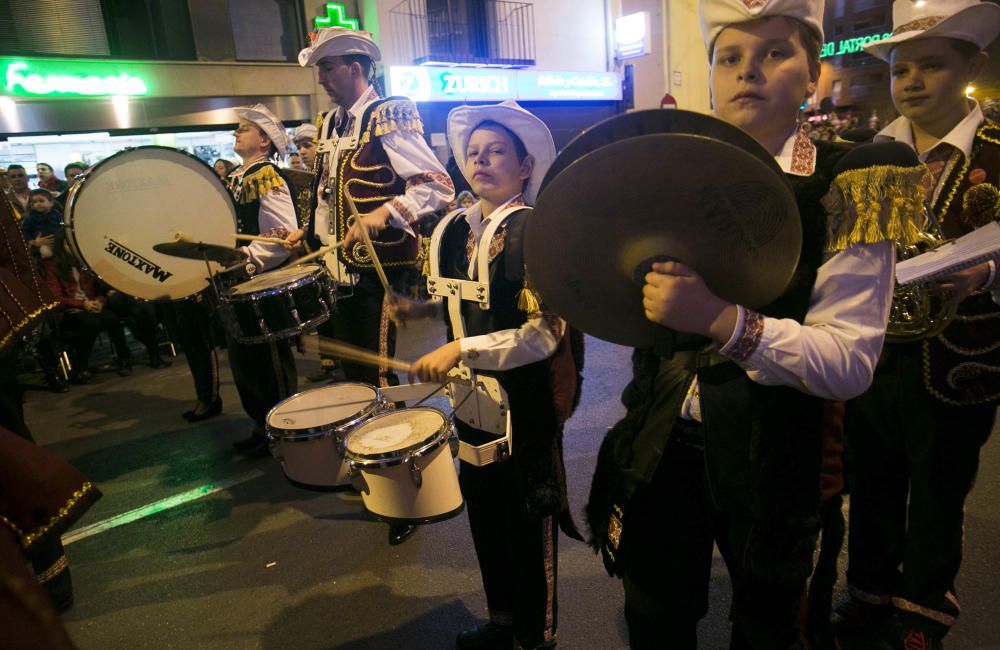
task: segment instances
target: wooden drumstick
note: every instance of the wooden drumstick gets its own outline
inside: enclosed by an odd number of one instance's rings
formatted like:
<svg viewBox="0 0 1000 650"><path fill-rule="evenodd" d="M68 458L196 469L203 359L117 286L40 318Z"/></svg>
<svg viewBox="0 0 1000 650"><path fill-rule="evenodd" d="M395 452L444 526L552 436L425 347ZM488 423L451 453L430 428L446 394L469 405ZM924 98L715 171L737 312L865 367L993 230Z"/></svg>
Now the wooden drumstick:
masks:
<svg viewBox="0 0 1000 650"><path fill-rule="evenodd" d="M380 355L369 350L333 339L320 336L319 341L320 351L350 362L373 366L380 366L385 365L391 369L408 371L412 364L404 360Z"/></svg>
<svg viewBox="0 0 1000 650"><path fill-rule="evenodd" d="M376 251L366 228L360 224L361 217L349 192L345 190L343 194L350 210L355 219L355 224L358 228L367 249L384 290L387 299L390 304L395 304L396 299L383 268L378 258Z"/></svg>
<svg viewBox="0 0 1000 650"><path fill-rule="evenodd" d="M322 247L314 252L297 259L293 265L298 265L309 262L322 256L331 251L343 246L343 242L339 242L331 246Z"/></svg>
<svg viewBox="0 0 1000 650"><path fill-rule="evenodd" d="M293 243L283 239L274 238L240 234L236 234L234 239L249 241L260 241L266 243L274 243L281 244L285 246L293 246ZM181 231L177 231L174 236L176 241L194 244L200 243L187 234Z"/></svg>

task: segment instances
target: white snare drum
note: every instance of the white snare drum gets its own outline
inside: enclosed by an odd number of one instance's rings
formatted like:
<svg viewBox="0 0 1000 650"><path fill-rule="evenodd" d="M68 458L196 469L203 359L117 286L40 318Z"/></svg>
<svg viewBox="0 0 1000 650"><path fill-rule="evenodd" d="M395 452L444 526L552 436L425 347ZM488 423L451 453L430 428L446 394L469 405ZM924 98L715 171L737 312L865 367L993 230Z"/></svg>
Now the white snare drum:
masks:
<svg viewBox="0 0 1000 650"><path fill-rule="evenodd" d="M273 455L280 460L286 477L297 486L314 490L329 490L349 484L347 464L344 460L344 438L355 425L384 410L384 403L378 390L372 386L360 383L340 383L303 391L284 400L271 409L266 419L266 430Z"/></svg>
<svg viewBox="0 0 1000 650"><path fill-rule="evenodd" d="M321 266L314 264L302 264L264 273L224 291L220 297L220 310L223 322L237 341L249 344L269 342L296 336L321 324L329 318L335 306L336 293L329 275Z"/></svg>
<svg viewBox="0 0 1000 650"><path fill-rule="evenodd" d="M182 259L153 251L154 244L174 241L176 232L183 232L196 241L233 247L236 228L235 206L229 192L210 166L192 155L168 147L146 146L118 152L89 169L70 191L65 216L71 250L79 261L112 287L128 295L149 300L178 300L192 295L208 287L208 270L204 261ZM222 268L213 263L213 271Z"/></svg>
<svg viewBox="0 0 1000 650"><path fill-rule="evenodd" d="M464 507L454 460L457 450L455 436L450 422L444 414L433 408L417 407L389 412L375 417L354 428L347 436L345 454L352 474L360 474L362 500L366 511L377 519L395 523L413 524L434 522L450 518L460 513Z"/></svg>

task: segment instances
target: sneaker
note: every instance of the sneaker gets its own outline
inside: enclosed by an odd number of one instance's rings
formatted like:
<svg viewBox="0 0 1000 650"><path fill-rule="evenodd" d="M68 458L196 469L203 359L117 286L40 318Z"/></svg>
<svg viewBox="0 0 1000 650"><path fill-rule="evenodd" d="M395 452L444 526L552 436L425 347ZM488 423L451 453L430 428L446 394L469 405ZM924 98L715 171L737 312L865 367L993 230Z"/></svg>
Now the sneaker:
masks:
<svg viewBox="0 0 1000 650"><path fill-rule="evenodd" d="M836 634L840 635L874 631L883 626L891 620L893 613L893 608L891 604L873 604L862 600L849 593L841 599L834 608L830 617L831 624Z"/></svg>
<svg viewBox="0 0 1000 650"><path fill-rule="evenodd" d="M502 626L489 622L459 633L456 638L456 645L459 650L510 650L514 647L514 639L513 628L509 626Z"/></svg>

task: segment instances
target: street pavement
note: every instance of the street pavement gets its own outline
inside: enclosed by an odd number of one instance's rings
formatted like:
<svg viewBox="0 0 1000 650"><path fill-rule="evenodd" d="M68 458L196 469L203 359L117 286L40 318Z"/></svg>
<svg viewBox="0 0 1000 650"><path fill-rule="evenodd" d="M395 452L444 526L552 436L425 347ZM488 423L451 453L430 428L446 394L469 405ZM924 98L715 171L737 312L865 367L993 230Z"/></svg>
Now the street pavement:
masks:
<svg viewBox="0 0 1000 650"><path fill-rule="evenodd" d="M242 412L223 353L222 383L223 415L197 424L187 424L179 415L193 404L193 387L183 356L163 371L139 365L132 376L122 379L113 372L98 373L96 382L61 395L31 389L26 398L27 420L37 440L78 466L105 494L66 537L77 602L62 618L74 640L84 650L148 648L281 649L453 648L456 633L486 618L486 604L465 515L423 527L402 546L388 546L386 525L365 518L358 498L342 493L309 492L289 484L273 458L247 459L233 452L230 443L248 435L252 423ZM999 648L995 620L1000 607L1000 455L995 439L984 450L980 480L968 504L965 565L957 586L964 612L947 645L952 650ZM558 593L559 647L607 649L627 647L620 582L608 577L599 558L586 545L563 536L559 538ZM630 374L629 350L588 338L583 401L566 429L565 452L571 505L579 523L599 445L606 430L623 412L618 398ZM729 591L724 565L716 553L709 614L699 629L700 648L727 648ZM413 359L443 340L444 330L436 324L413 325L400 331L399 357ZM299 357L300 390L308 387L303 378L318 369L314 337L306 337L307 355ZM167 498L191 499L170 508Z"/></svg>

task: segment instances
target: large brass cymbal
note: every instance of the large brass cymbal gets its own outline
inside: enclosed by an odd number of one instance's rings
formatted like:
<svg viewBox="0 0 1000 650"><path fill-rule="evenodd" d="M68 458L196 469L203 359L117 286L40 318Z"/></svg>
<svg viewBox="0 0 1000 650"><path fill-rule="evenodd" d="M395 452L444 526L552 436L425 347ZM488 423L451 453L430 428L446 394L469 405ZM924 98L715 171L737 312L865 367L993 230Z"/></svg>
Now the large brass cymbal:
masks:
<svg viewBox="0 0 1000 650"><path fill-rule="evenodd" d="M788 181L774 163L740 147L702 135L679 133L659 133L634 136L596 148L569 162L547 183L526 226L524 255L527 271L547 307L582 331L610 342L639 347L653 345L665 329L646 320L642 309L641 281L650 259L668 257L692 266L719 297L753 308L764 307L782 294L797 265L802 233L796 203Z"/></svg>
<svg viewBox="0 0 1000 650"><path fill-rule="evenodd" d="M166 255L188 259L205 260L225 265L233 264L247 259L247 254L240 250L224 246L202 242L172 241L153 245L153 250Z"/></svg>

